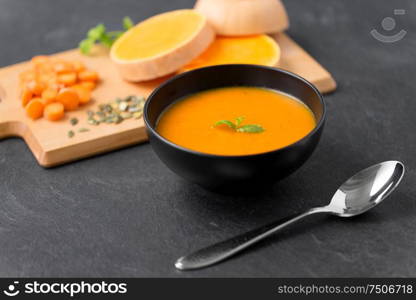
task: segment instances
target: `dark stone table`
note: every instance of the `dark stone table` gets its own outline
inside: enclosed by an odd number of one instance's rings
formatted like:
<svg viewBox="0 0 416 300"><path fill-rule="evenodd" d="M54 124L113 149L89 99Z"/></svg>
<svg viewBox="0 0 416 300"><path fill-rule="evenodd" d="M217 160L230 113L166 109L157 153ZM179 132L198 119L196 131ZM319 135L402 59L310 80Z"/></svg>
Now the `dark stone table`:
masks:
<svg viewBox="0 0 416 300"><path fill-rule="evenodd" d="M416 174L415 169L416 131L416 30L416 1L358 0L343 1L323 0L287 0L286 4L291 20L290 35L331 71L339 84L337 92L325 97L328 104L328 121L320 145L312 157L300 170L261 195L249 197L220 196L183 181L167 169L158 159L148 144L140 145L51 169L40 168L23 140L11 138L0 142L0 276L99 276L178 277L223 276L227 277L296 276L314 277L323 276L416 276ZM192 6L192 0L96 0L82 1L46 0L0 0L0 65L4 66L28 59L35 54L56 52L74 47L90 27L102 22L117 29L123 16L129 15L136 21L163 11ZM265 242L254 249L223 264L201 271L182 273L175 270L172 264L176 258L193 250L311 206L326 203L340 183L358 170L378 162L391 159L401 160L407 165L407 173L399 189L384 203L369 214L350 220L321 217L312 218ZM369 34L374 28L385 34L380 21L392 15L398 23L391 35L403 29L408 32L403 40L390 44L380 43ZM394 16L393 9L406 9L406 16Z"/></svg>

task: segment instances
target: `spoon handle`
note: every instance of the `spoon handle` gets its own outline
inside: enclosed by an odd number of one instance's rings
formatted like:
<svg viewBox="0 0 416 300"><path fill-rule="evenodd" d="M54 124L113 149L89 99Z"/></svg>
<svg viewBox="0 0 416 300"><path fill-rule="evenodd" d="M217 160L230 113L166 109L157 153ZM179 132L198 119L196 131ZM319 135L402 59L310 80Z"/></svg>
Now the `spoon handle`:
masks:
<svg viewBox="0 0 416 300"><path fill-rule="evenodd" d="M307 216L318 213L325 213L329 211L324 207L320 207L318 208L314 208L302 213L299 213L253 230L246 233L218 243L199 250L189 255L182 257L176 261L175 266L177 269L184 270L189 270L207 267L222 261L242 251L256 243L285 228L292 224L293 224Z"/></svg>

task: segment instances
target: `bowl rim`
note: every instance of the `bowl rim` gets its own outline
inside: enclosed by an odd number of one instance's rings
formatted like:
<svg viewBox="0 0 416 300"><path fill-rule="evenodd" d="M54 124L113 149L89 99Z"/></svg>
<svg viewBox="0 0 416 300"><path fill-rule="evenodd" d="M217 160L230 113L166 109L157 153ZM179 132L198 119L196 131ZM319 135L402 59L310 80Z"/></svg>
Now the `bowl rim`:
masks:
<svg viewBox="0 0 416 300"><path fill-rule="evenodd" d="M178 150L184 151L197 156L208 157L220 159L231 159L252 158L259 157L282 151L294 147L308 139L319 131L326 121L327 108L322 94L313 84L304 78L292 72L279 68L266 66L245 64L224 64L222 65L217 65L200 68L179 74L167 80L156 88L148 97L145 103L143 116L144 122L148 130L159 139ZM322 106L322 115L320 119L313 130L308 133L307 135L293 143L281 148L279 148L265 152L243 155L222 155L206 153L190 149L179 145L161 136L150 123L148 115L148 110L152 99L159 91L167 85L178 79L186 76L190 76L194 73L203 71L207 69L224 68L228 67L234 67L253 68L270 70L282 73L285 75L293 77L299 80L311 88L317 95Z"/></svg>

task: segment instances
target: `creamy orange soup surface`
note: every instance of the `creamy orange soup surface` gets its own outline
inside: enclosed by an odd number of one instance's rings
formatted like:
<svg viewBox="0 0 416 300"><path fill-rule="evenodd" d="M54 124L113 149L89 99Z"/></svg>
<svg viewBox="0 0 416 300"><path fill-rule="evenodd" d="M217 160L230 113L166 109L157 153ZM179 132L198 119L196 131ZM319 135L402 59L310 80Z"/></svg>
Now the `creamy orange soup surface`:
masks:
<svg viewBox="0 0 416 300"><path fill-rule="evenodd" d="M183 147L200 152L218 155L233 156L257 154L274 150L290 145L303 138L315 128L316 122L314 115L307 106L300 101L284 93L268 89L253 87L229 87L205 91L188 96L175 102L164 111L158 121L156 130L161 136L174 143ZM262 132L242 132L236 129L246 125L256 125L256 128L262 128ZM225 124L215 124L219 121L227 120L236 125L236 118L242 119L240 125L234 129Z"/></svg>

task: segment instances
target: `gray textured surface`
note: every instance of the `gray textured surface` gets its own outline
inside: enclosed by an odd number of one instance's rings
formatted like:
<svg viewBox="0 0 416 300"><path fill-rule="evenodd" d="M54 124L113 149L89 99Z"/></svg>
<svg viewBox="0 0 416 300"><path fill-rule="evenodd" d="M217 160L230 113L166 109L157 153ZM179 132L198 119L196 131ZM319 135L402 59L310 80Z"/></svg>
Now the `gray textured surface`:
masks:
<svg viewBox="0 0 416 300"><path fill-rule="evenodd" d="M326 97L329 109L327 126L319 148L304 167L263 195L249 198L218 196L182 181L164 167L147 144L126 149L48 170L40 168L23 141L16 139L0 141L0 276L228 276L416 276L416 187L415 182L416 108L415 93L416 1L376 1L290 0L286 2L292 23L289 34L332 72L339 83L339 91ZM28 59L37 53L50 53L74 47L88 28L101 21L116 29L123 16L128 15L137 21L159 12L193 5L191 0L76 1L38 0L0 0L0 66ZM181 273L174 270L172 262L180 255L302 209L326 202L340 183L355 171L374 163L395 158L406 163L408 171L400 188L381 206L367 215L351 220L316 217L264 243L252 251L213 268L190 273ZM407 16L396 17L399 26L409 31L404 40L394 44L382 44L369 36L370 29L380 28L381 19L392 14L394 7L407 9Z"/></svg>

